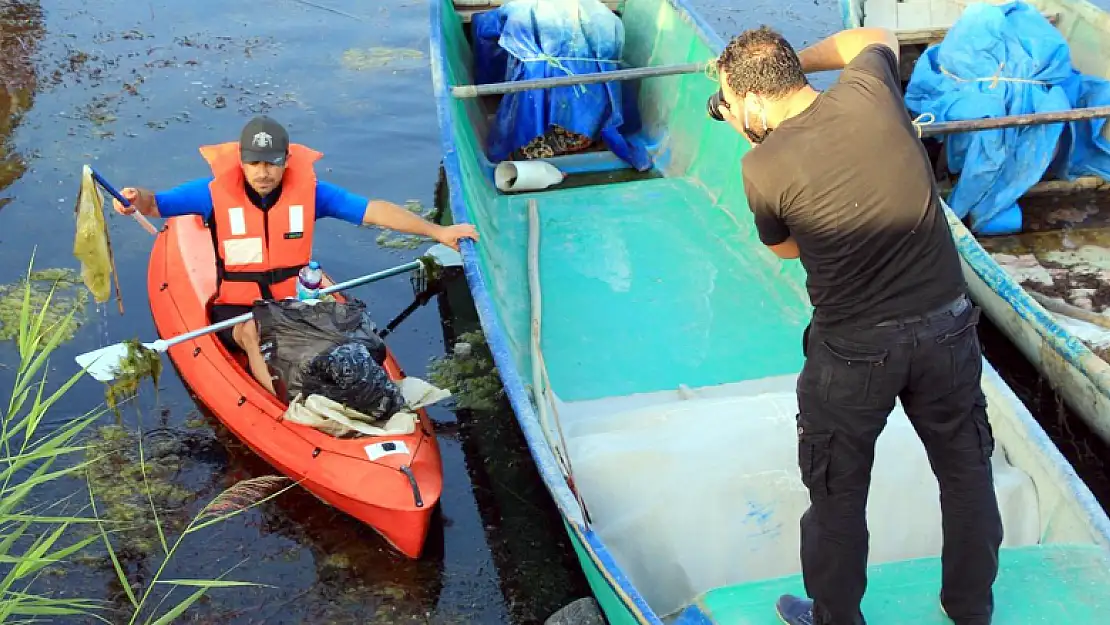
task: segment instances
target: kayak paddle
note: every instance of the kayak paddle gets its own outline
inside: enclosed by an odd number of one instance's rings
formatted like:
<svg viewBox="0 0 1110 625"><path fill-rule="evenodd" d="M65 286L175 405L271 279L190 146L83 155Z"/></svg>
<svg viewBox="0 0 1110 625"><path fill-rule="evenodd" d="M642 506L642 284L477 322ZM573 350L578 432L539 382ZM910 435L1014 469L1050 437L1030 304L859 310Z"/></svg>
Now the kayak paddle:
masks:
<svg viewBox="0 0 1110 625"><path fill-rule="evenodd" d="M421 268L426 260L444 268L462 266L461 255L456 251L442 244L435 244L422 257L399 266L336 284L319 290L318 295L323 295L355 287ZM119 372L119 366L128 356L128 343L118 343L78 355L75 360L82 369L86 369L91 376L102 382L111 382ZM253 312L248 312L233 318L173 337L167 340L161 339L141 345L147 349L161 353L180 343L245 322L253 317Z"/></svg>

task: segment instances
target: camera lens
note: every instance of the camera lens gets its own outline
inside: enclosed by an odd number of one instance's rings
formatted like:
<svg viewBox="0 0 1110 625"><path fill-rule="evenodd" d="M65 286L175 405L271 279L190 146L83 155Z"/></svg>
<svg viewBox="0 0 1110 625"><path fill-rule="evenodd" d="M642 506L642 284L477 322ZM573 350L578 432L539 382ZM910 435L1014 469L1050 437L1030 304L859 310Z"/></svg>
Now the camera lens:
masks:
<svg viewBox="0 0 1110 625"><path fill-rule="evenodd" d="M725 121L718 109L723 101L723 92L720 90L710 96L707 101L707 112L711 118L717 121ZM727 106L727 101L725 105Z"/></svg>

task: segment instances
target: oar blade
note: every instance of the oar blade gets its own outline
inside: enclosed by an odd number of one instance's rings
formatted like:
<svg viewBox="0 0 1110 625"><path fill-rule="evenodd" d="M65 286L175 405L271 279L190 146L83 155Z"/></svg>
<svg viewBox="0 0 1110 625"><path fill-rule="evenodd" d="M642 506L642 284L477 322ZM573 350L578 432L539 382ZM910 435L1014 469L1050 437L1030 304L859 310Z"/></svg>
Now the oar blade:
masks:
<svg viewBox="0 0 1110 625"><path fill-rule="evenodd" d="M117 343L89 352L78 355L75 359L78 365L84 369L95 379L101 382L109 382L114 380L121 364L128 355L128 346L123 343Z"/></svg>
<svg viewBox="0 0 1110 625"><path fill-rule="evenodd" d="M431 258L439 265L444 268L459 267L463 265L461 254L457 251L443 244L436 244L429 248L426 255Z"/></svg>

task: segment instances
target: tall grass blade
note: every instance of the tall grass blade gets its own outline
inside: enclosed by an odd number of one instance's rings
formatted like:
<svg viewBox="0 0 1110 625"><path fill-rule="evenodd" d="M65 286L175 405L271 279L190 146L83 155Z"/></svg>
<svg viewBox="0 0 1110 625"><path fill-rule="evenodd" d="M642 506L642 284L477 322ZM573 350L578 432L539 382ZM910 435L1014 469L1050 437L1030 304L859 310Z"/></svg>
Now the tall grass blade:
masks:
<svg viewBox="0 0 1110 625"><path fill-rule="evenodd" d="M143 437L140 424L139 431L137 438L139 450L139 464L144 486L158 536L164 554L168 556L170 551L158 514L157 507L155 506L148 478L142 441Z"/></svg>
<svg viewBox="0 0 1110 625"><path fill-rule="evenodd" d="M189 607L203 596L207 592L208 588L200 588L184 600L172 608L150 625L167 625L171 623L185 612Z"/></svg>
<svg viewBox="0 0 1110 625"><path fill-rule="evenodd" d="M29 328L31 290L30 279L33 267L35 251L33 250L27 271L27 281L25 285L23 302L21 307L19 325L20 330L17 335L17 343L21 361L20 371L22 374L23 368L23 364L27 359L30 353L32 334L26 330Z"/></svg>
<svg viewBox="0 0 1110 625"><path fill-rule="evenodd" d="M138 610L140 604L133 591L121 564L120 563L102 522L96 509L95 500L95 496L92 490L91 481L86 470L86 480L88 487L90 499L92 505L93 513L97 520L97 527L120 583L133 607Z"/></svg>
<svg viewBox="0 0 1110 625"><path fill-rule="evenodd" d="M245 586L252 587L263 587L272 588L273 586L267 584L230 580L189 580L175 579L173 580L159 580L155 583L164 584L171 584L181 586L185 586L209 588L241 587Z"/></svg>
<svg viewBox="0 0 1110 625"><path fill-rule="evenodd" d="M85 373L80 371L51 392L49 366L51 355L67 338L67 331L77 311L72 309L58 321L51 321L51 309L57 306L58 282L54 283L43 299L34 290L33 254L23 285L22 299L14 341L18 349L20 363L15 368L7 409L0 423L0 513L0 558L5 574L0 580L0 622L49 622L65 616L79 616L86 623L92 619L109 622L96 613L103 603L77 598L55 598L36 595L32 590L50 567L66 561L99 539L98 535L70 537L73 527L94 521L65 512L69 496L57 498L41 493L43 487L80 474L88 463L70 460L86 447L73 442L102 412L94 411L57 425L46 422L46 415Z"/></svg>

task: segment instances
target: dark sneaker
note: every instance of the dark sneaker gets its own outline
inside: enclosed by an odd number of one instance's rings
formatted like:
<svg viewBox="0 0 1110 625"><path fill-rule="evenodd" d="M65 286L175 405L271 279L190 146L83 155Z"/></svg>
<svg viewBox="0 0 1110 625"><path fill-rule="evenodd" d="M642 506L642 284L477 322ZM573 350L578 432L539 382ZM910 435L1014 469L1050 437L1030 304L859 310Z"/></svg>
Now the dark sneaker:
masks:
<svg viewBox="0 0 1110 625"><path fill-rule="evenodd" d="M813 602L807 599L800 598L790 595L782 595L776 603L776 610L779 617L785 625L815 625L815 621L813 613Z"/></svg>

